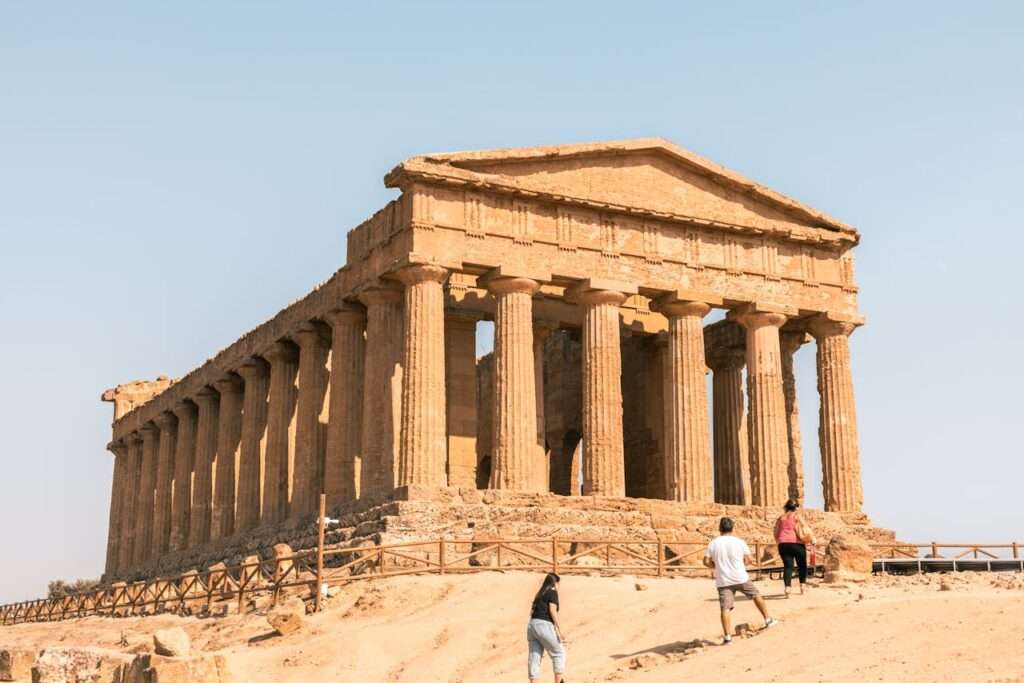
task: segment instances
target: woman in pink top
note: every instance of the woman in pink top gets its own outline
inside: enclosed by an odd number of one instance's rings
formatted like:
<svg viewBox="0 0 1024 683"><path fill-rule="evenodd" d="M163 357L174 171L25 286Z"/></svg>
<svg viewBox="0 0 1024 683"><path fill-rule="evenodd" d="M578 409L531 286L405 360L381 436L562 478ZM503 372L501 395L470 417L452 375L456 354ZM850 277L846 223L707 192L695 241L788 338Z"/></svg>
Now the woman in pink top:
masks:
<svg viewBox="0 0 1024 683"><path fill-rule="evenodd" d="M785 595L789 597L794 564L798 567L800 594L804 594L804 589L807 579L807 564L806 545L800 537L802 522L797 512L798 504L793 500L788 500L785 504L783 513L777 520L775 526L775 536L778 546L779 554L784 564L783 576L785 588Z"/></svg>

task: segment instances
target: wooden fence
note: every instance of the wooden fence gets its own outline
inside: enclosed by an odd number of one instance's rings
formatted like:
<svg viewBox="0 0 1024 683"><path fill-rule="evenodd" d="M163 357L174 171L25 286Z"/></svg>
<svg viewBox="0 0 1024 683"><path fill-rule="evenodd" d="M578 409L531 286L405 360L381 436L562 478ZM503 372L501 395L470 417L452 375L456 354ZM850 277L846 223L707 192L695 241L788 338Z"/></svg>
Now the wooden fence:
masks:
<svg viewBox="0 0 1024 683"><path fill-rule="evenodd" d="M706 543L651 540L604 540L567 538L466 540L443 539L353 548L324 548L324 509L321 504L318 548L258 562L216 566L171 577L159 577L127 584L123 583L60 598L34 600L0 606L0 625L52 621L89 616L128 616L172 612L184 614L216 614L236 604L239 614L249 609L248 601L263 595L274 605L284 589L296 588L314 600L314 609L320 610L326 586L407 574L450 574L509 569L557 572L563 574L594 572L659 576L699 572ZM1019 544L902 544L874 545L876 557L917 558L922 551L933 557L941 557L940 551L956 551L956 558L982 554L996 557L995 550L1011 551L1014 559L1019 557ZM759 576L780 571L774 555L768 565L766 550L775 546L774 540L751 543L755 555L751 570Z"/></svg>

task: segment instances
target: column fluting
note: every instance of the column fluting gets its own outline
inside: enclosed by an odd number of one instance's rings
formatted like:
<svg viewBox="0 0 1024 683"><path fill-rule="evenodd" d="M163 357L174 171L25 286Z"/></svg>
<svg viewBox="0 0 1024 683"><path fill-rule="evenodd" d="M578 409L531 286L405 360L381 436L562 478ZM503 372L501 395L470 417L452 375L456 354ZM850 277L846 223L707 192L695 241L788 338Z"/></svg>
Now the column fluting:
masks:
<svg viewBox="0 0 1024 683"><path fill-rule="evenodd" d="M183 550L188 546L192 499L195 454L196 448L197 410L196 405L190 401L183 401L175 403L174 411L177 421L177 429L176 448L174 458L174 476L172 500L172 513L169 546L171 551Z"/></svg>
<svg viewBox="0 0 1024 683"><path fill-rule="evenodd" d="M809 327L817 342L817 359L818 389L820 397L819 438L822 462L824 505L826 511L861 511L863 498L855 405L848 338L855 328L857 323L830 320L821 315L811 320Z"/></svg>
<svg viewBox="0 0 1024 683"><path fill-rule="evenodd" d="M127 449L125 444L119 440L109 443L108 448L114 457L108 523L108 533L104 575L110 576L118 567L122 530L123 507L122 503L127 493L125 484L127 465Z"/></svg>
<svg viewBox="0 0 1024 683"><path fill-rule="evenodd" d="M263 520L272 524L280 522L287 518L293 492L296 425L298 350L291 342L279 341L262 355L270 364L266 465L263 497L264 501Z"/></svg>
<svg viewBox="0 0 1024 683"><path fill-rule="evenodd" d="M249 359L236 370L244 381L242 421L239 456L239 473L236 512L236 529L240 531L250 530L260 524L263 506L263 495L265 475L265 460L267 441L269 366L262 358L254 357Z"/></svg>
<svg viewBox="0 0 1024 683"><path fill-rule="evenodd" d="M330 406L324 469L324 487L328 506L332 507L355 500L358 489L358 472L361 443L364 379L366 313L361 308L349 304L328 314L325 319L331 326Z"/></svg>
<svg viewBox="0 0 1024 683"><path fill-rule="evenodd" d="M716 502L724 504L751 505L750 466L743 375L745 352L741 349L723 349L708 354L708 361L712 370L713 410L713 440Z"/></svg>
<svg viewBox="0 0 1024 683"><path fill-rule="evenodd" d="M793 355L809 338L805 332L781 331L780 339L781 366L787 425L789 459L788 460L788 497L802 505L805 493L802 450Z"/></svg>
<svg viewBox="0 0 1024 683"><path fill-rule="evenodd" d="M155 504L155 495L156 473L159 443L159 428L151 422L142 427L142 458L136 509L136 531L133 549L133 558L135 565L152 558L153 523Z"/></svg>
<svg viewBox="0 0 1024 683"><path fill-rule="evenodd" d="M668 319L668 364L662 369L666 373L668 429L672 435L665 465L668 484L667 499L680 501L713 501L713 488L707 407L706 372L702 318L711 310L708 304L700 302L671 301L659 303L658 308Z"/></svg>
<svg viewBox="0 0 1024 683"><path fill-rule="evenodd" d="M194 472L188 546L193 547L208 542L211 534L212 513L215 485L219 412L219 394L210 387L202 387L193 399L197 406L196 448L194 462Z"/></svg>
<svg viewBox="0 0 1024 683"><path fill-rule="evenodd" d="M786 322L786 316L780 313L747 310L736 314L735 319L746 329L746 354L749 409L748 422L752 505L776 507L784 504L788 497L788 462L789 458L788 437L782 381L779 336L779 328Z"/></svg>
<svg viewBox="0 0 1024 683"><path fill-rule="evenodd" d="M622 418L621 360L619 306L627 299L622 292L605 290L590 290L578 294L577 299L584 312L582 343L583 381L583 495L625 496L624 445Z"/></svg>
<svg viewBox="0 0 1024 683"><path fill-rule="evenodd" d="M319 495L323 489L323 472L326 434L321 426L321 416L324 411L329 379L327 361L331 346L330 331L321 323L306 323L291 336L299 347L298 389L296 415L295 478L293 499L289 511L289 517L296 519L317 513Z"/></svg>
<svg viewBox="0 0 1024 683"><path fill-rule="evenodd" d="M446 421L447 433L447 474L449 486L472 489L477 487L477 458L479 419L476 354L476 328L481 316L475 312L447 309L445 319Z"/></svg>
<svg viewBox="0 0 1024 683"><path fill-rule="evenodd" d="M443 283L449 274L446 269L431 265L417 265L401 269L396 275L405 286L403 376L402 390L401 433L397 486L419 485L446 486L446 419L444 337L444 300Z"/></svg>
<svg viewBox="0 0 1024 683"><path fill-rule="evenodd" d="M217 452L213 506L211 515L210 532L211 540L227 537L235 532L235 515L239 474L244 382L237 374L229 373L220 379L215 381L214 385L220 396L218 416Z"/></svg>
<svg viewBox="0 0 1024 683"><path fill-rule="evenodd" d="M118 560L118 570L122 572L132 566L135 562L134 548L137 529L137 504L141 487L142 445L143 441L138 432L133 432L125 439L127 451L126 455L127 459L125 495L122 501L122 514L121 537Z"/></svg>
<svg viewBox="0 0 1024 683"><path fill-rule="evenodd" d="M494 356L493 427L494 431L490 488L530 491L538 490L537 426L536 365L533 342L532 297L539 288L539 283L532 279L508 277L493 279L486 285L497 301L494 335Z"/></svg>
<svg viewBox="0 0 1024 683"><path fill-rule="evenodd" d="M156 423L160 430L157 465L157 475L155 487L155 497L152 556L158 558L168 551L170 538L173 490L174 461L177 433L177 419L172 412L164 412L157 418Z"/></svg>
<svg viewBox="0 0 1024 683"><path fill-rule="evenodd" d="M382 286L368 289L360 293L359 299L367 308L361 441L357 497L361 499L378 497L394 489L400 443L403 334L403 293L399 286Z"/></svg>
<svg viewBox="0 0 1024 683"><path fill-rule="evenodd" d="M544 360L545 341L555 327L548 324L538 324L533 327L533 349L537 436L536 459L537 463L534 467L537 490L547 492L551 490L550 481L551 477L550 466L550 458L547 447L546 430Z"/></svg>

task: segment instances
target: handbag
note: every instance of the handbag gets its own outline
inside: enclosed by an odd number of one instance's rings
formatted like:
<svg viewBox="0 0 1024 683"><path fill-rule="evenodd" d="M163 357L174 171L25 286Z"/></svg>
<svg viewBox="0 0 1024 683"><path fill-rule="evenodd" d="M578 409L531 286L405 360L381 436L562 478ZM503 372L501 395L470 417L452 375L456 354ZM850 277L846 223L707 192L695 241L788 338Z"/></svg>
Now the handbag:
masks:
<svg viewBox="0 0 1024 683"><path fill-rule="evenodd" d="M813 544L814 540L813 531L804 523L802 519L797 519L796 532L798 541L806 545L809 544Z"/></svg>

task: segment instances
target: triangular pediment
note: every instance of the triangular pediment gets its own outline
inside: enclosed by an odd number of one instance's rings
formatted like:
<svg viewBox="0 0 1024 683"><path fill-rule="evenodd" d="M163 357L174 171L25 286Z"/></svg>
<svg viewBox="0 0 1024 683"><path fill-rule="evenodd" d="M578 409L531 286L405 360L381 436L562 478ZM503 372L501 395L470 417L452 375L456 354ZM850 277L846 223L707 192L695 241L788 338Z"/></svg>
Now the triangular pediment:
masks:
<svg viewBox="0 0 1024 683"><path fill-rule="evenodd" d="M641 139L613 142L424 155L409 160L402 165L432 168L441 173L445 167L461 175L468 173L485 182L512 185L524 190L655 212L692 217L700 220L752 226L785 223L857 234L852 227L662 139Z"/></svg>

